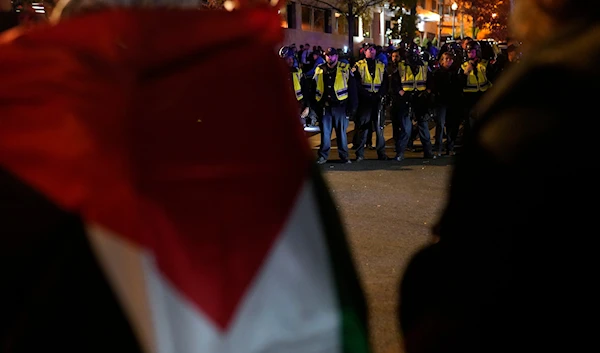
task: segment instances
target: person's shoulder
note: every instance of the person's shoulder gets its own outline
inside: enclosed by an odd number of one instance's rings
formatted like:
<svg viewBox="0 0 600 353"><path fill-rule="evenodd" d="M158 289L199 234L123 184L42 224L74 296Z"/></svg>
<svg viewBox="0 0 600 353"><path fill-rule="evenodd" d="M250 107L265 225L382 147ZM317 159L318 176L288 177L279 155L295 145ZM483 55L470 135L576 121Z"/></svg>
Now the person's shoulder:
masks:
<svg viewBox="0 0 600 353"><path fill-rule="evenodd" d="M594 89L592 82L597 82L600 78L598 74L576 80L579 70L573 70L558 66L524 68L507 73L489 93L477 108L482 118L479 124L479 143L486 149L492 152L499 160L510 161L522 158L522 152L526 151L536 145L545 145L560 140L564 133L564 126L575 123L582 124L591 130L595 130L599 126L599 122L587 113L587 108L581 100L580 92ZM571 83L579 90L556 90L556 77L571 77L575 79ZM579 121L572 121L574 116Z"/></svg>
<svg viewBox="0 0 600 353"><path fill-rule="evenodd" d="M481 119L477 124L479 144L500 160L508 162L518 160L530 164L526 159L532 157L526 153L540 148L538 146L549 146L565 138L565 126L577 125L584 126L590 131L594 131L600 126L600 122L593 114L589 114L589 103L581 92L595 92L600 78L600 67L594 64L600 57L600 44L596 39L600 38L600 33L596 31L583 34L584 41L578 44L561 42L548 45L534 52L519 64L508 70L484 96L477 107ZM562 150L536 156L536 164L540 159L551 164L555 160ZM591 150L595 148L593 139L581 139L578 149L582 151ZM562 78L568 78L571 89L557 89L556 82ZM583 57L572 55L585 44L588 55ZM571 152L566 158L574 157Z"/></svg>

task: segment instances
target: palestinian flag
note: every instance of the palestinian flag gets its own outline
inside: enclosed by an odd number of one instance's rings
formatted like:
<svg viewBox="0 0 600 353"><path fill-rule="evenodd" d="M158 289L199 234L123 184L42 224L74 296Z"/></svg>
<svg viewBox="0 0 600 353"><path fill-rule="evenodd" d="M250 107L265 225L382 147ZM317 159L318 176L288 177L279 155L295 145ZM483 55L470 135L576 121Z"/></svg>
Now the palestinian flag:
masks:
<svg viewBox="0 0 600 353"><path fill-rule="evenodd" d="M167 352L180 353L245 352L368 352L365 304L336 210L314 163L296 116L294 95L286 80L287 70L272 50L282 38L277 14L265 8L229 13L155 9L102 11L25 32L7 32L0 45L0 159L0 273L3 284L0 296L0 352ZM257 122L269 129L255 129Z"/></svg>

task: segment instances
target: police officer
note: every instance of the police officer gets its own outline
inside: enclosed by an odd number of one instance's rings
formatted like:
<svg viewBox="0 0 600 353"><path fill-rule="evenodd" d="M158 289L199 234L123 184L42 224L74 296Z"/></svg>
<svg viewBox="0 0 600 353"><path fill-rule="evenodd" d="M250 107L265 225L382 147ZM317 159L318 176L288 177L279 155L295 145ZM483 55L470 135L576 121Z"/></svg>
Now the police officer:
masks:
<svg viewBox="0 0 600 353"><path fill-rule="evenodd" d="M356 79L359 102L358 114L355 120L356 131L359 135L358 139L359 141L356 151L357 162L364 160L365 143L366 143L369 127L373 124L373 129L376 133L376 148L379 161L388 159L385 153L385 140L383 135L384 103L382 98L387 94L388 88L388 78L385 65L380 61L376 59L376 49L374 45L370 44L365 47L365 59L358 61L352 70Z"/></svg>
<svg viewBox="0 0 600 353"><path fill-rule="evenodd" d="M284 47L280 49L279 54L285 61L290 70L290 74L289 78L293 87L298 104L299 110L299 114L305 125L312 125L308 123L304 120L308 117L310 110L309 105L309 91L310 87L303 75L302 70L295 66L295 53L288 47Z"/></svg>
<svg viewBox="0 0 600 353"><path fill-rule="evenodd" d="M314 78L313 82L315 95L315 100L318 105L318 111L322 112L321 123L321 143L318 152L317 164L326 164L331 146L331 140L332 130L335 129L339 156L342 163L349 164L348 147L347 136L348 118L355 115L357 107L357 93L356 84L351 70L349 65L338 61L339 53L335 48L328 48L325 53L325 57L326 63L318 66L315 70Z"/></svg>
<svg viewBox="0 0 600 353"><path fill-rule="evenodd" d="M400 79L400 75L398 74L399 66L402 60L403 61L400 49L392 51L390 63L387 65L388 80L390 87L388 95L390 99L391 107L390 113L391 117L393 133L393 139L397 145L399 139L399 133L401 129L400 118L400 112L403 101L399 94L401 84Z"/></svg>
<svg viewBox="0 0 600 353"><path fill-rule="evenodd" d="M463 88L458 76L458 70L453 70L455 56L449 51L442 54L440 60L440 67L436 69L433 73L429 75L428 83L428 87L432 92L435 99L434 103L436 122L435 143L434 150L440 157L443 149L443 135L444 127L446 127L447 143L446 155L454 155L454 146L462 114L461 108L462 92Z"/></svg>
<svg viewBox="0 0 600 353"><path fill-rule="evenodd" d="M424 151L424 158L434 158L430 136L428 122L428 114L429 94L427 91L428 64L420 58L417 47L412 42L409 50L408 50L405 61L400 63L398 73L400 79L394 82L400 82L400 88L395 85L394 90L398 91L400 99L399 114L400 127L399 138L396 142L396 152L395 161L402 161L404 158L404 152L411 138L412 122L413 114L416 121L419 135Z"/></svg>
<svg viewBox="0 0 600 353"><path fill-rule="evenodd" d="M468 60L462 64L460 74L464 84L463 93L464 115L464 136L470 133L471 122L474 117L472 116L473 108L482 96L484 92L486 92L491 85L487 77L487 68L481 61L481 52L479 44L475 41L471 41L466 45L466 49Z"/></svg>
<svg viewBox="0 0 600 353"><path fill-rule="evenodd" d="M456 57L461 59L457 62L460 65L469 60L468 57L468 52L467 48L468 44L474 41L472 37L466 37L461 41L460 46L460 56Z"/></svg>
<svg viewBox="0 0 600 353"><path fill-rule="evenodd" d="M507 47L506 55L502 54L499 55L494 67L493 78L490 74L488 69L488 78L491 82L495 82L498 78L502 76L506 70L515 65L519 63L519 55L518 46L512 44Z"/></svg>

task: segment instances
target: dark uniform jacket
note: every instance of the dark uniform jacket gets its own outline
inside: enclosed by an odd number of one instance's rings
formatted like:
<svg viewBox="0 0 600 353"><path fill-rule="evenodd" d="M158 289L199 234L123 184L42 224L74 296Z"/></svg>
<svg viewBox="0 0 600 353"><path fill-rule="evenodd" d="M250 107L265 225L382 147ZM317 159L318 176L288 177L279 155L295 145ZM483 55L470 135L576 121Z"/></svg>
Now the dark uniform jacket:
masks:
<svg viewBox="0 0 600 353"><path fill-rule="evenodd" d="M464 82L459 75L457 70L452 67L449 69L439 67L428 76L427 85L434 97L434 101L436 105L440 105L447 106L452 104L456 105L460 103Z"/></svg>

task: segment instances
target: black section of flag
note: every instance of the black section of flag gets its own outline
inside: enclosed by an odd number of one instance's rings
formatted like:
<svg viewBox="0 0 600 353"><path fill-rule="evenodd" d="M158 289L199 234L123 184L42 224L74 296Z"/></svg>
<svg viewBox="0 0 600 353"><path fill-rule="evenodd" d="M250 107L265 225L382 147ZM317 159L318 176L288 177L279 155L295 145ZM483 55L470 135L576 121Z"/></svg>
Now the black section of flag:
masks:
<svg viewBox="0 0 600 353"><path fill-rule="evenodd" d="M0 352L30 352L93 353L122 352L133 353L142 352L127 321L94 256L86 235L84 226L78 216L63 211L40 194L0 167L0 276L2 283L0 290Z"/></svg>

